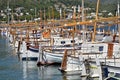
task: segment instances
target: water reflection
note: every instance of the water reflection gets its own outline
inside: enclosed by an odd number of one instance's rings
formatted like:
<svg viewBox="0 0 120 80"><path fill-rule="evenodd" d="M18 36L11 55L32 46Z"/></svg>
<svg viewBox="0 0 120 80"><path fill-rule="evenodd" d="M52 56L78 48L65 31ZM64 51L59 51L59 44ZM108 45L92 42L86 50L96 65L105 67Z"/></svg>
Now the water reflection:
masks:
<svg viewBox="0 0 120 80"><path fill-rule="evenodd" d="M60 65L55 66L51 65L52 66L43 66L39 67L38 71L39 69L39 75L41 79L42 80L62 80L62 76L58 69L58 66Z"/></svg>
<svg viewBox="0 0 120 80"><path fill-rule="evenodd" d="M44 80L45 78L45 67L43 66L39 67L38 68L38 75L39 79L40 79Z"/></svg>
<svg viewBox="0 0 120 80"><path fill-rule="evenodd" d="M34 78L38 79L37 72L38 74L37 65L36 67L36 62L28 61L24 61L22 62L23 68L23 79L25 80L29 80L27 79L32 80L36 79Z"/></svg>
<svg viewBox="0 0 120 80"><path fill-rule="evenodd" d="M55 65L45 66L37 67L37 62L29 61L18 61L18 60L17 56L13 54L13 50L9 44L8 45L8 40L4 38L2 38L0 37L1 38L0 41L0 62L1 60L0 65L0 80L87 80L87 78L82 78L81 79L80 74L74 75L69 75L65 73L62 73L57 69L61 66L59 65ZM90 78L88 79L90 80ZM92 78L91 80L93 80Z"/></svg>
<svg viewBox="0 0 120 80"><path fill-rule="evenodd" d="M23 62L22 66L23 64L23 76L24 80L87 80L87 78L86 77L82 78L81 79L80 74L69 74L60 72L58 69L60 66L61 65L57 65L43 66L37 67L36 62Z"/></svg>
<svg viewBox="0 0 120 80"><path fill-rule="evenodd" d="M61 65L57 65L43 66L37 67L36 62L32 62L28 61L30 62L22 62L23 68L23 79L26 80L88 80L86 77L82 78L81 79L80 74L76 74L72 75L74 74L61 73L58 69L60 66Z"/></svg>

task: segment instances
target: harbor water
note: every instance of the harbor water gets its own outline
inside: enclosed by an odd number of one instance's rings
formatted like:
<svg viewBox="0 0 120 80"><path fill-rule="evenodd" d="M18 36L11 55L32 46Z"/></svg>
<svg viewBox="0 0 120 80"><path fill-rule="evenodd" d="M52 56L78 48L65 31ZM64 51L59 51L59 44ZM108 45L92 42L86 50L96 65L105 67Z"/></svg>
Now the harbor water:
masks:
<svg viewBox="0 0 120 80"><path fill-rule="evenodd" d="M75 75L69 75L61 73L58 69L60 66L61 65L53 65L45 66L37 67L37 62L27 61L25 62L19 61L18 57L11 46L8 42L8 39L5 37L0 36L0 80L81 80L80 75L81 74ZM86 80L85 78L84 80Z"/></svg>

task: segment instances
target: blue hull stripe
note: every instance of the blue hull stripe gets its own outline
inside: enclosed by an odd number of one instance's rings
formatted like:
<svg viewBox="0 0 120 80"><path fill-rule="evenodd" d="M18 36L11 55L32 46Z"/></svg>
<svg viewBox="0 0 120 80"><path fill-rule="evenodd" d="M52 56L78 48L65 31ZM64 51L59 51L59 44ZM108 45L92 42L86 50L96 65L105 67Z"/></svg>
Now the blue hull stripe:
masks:
<svg viewBox="0 0 120 80"><path fill-rule="evenodd" d="M39 50L35 49L28 48L30 49L28 50L35 52L39 52Z"/></svg>

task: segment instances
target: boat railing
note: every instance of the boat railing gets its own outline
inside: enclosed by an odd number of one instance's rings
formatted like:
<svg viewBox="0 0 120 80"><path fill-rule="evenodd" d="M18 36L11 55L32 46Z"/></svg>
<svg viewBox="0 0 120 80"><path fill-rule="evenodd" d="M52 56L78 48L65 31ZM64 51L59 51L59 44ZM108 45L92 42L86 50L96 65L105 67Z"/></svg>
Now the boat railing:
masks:
<svg viewBox="0 0 120 80"><path fill-rule="evenodd" d="M96 52L100 52L99 49L99 47L97 46L92 46L88 47L82 47L81 50L83 52L89 53L87 52L91 53Z"/></svg>
<svg viewBox="0 0 120 80"><path fill-rule="evenodd" d="M94 51L93 52L94 48L92 51L92 48L85 48L82 50L88 50L89 49L88 53L87 51L85 51L77 50L77 52L78 54L76 55L83 55L84 59L91 59L92 60L100 56L101 55L103 54L99 51L98 50Z"/></svg>
<svg viewBox="0 0 120 80"><path fill-rule="evenodd" d="M117 62L118 57L117 59L113 54L112 58L107 57L109 56L105 57L105 65L109 65L111 63L115 64L113 65L115 66ZM112 60L113 61L108 61L108 60Z"/></svg>
<svg viewBox="0 0 120 80"><path fill-rule="evenodd" d="M103 52L105 51L100 51L97 47L93 48L94 47L90 48L92 47L86 47L88 46L84 47L80 50L79 49L79 54L78 55L82 54L82 56L83 54L85 58L91 58L92 59L98 57L100 58L103 63L104 61L106 65L111 64L114 66L116 66L118 61L117 59L120 59L120 54L119 50L113 51L113 55L109 57L108 55L108 51Z"/></svg>
<svg viewBox="0 0 120 80"><path fill-rule="evenodd" d="M105 59L105 64L109 63L107 64L112 63L113 63L115 67L118 61L119 58L120 60L120 54L119 50L115 50L113 53L113 55L109 57L110 56L106 56ZM108 63L108 61L109 61L109 62Z"/></svg>

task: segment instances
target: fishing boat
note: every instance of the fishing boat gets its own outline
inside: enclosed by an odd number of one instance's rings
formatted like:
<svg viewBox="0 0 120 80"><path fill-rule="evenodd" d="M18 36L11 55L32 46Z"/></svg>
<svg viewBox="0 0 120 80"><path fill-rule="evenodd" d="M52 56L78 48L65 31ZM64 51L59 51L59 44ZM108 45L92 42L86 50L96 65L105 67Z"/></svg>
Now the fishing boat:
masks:
<svg viewBox="0 0 120 80"><path fill-rule="evenodd" d="M37 38L39 38L34 35L37 35L37 30L33 30L33 35L32 33L33 37L33 41L30 41L29 36L29 32L27 30L26 34L27 34L26 37L28 39L24 40L26 39L22 39L19 43L18 47L18 51L20 58L20 60L25 61L37 61L39 56L39 44ZM27 33L27 32L28 32L28 33Z"/></svg>
<svg viewBox="0 0 120 80"><path fill-rule="evenodd" d="M78 57L75 57L75 55L71 55L67 54L70 52L67 50L66 49L62 60L61 67L59 69L60 71L64 73L64 72L68 75L80 75L82 77L89 77L89 79L92 78L96 78L100 80L103 80L103 77L108 77L108 74L105 73L108 73L104 71L104 70L108 71L107 67L101 63L100 62L99 58L94 58L94 62L93 62L88 58L89 59L84 59L83 55L82 54Z"/></svg>
<svg viewBox="0 0 120 80"><path fill-rule="evenodd" d="M73 64L71 65L76 66L74 65L80 66L80 59L87 60L89 60L94 63L97 61L94 59L98 58L100 62L100 63L104 63L108 68L109 73L113 73L118 75L119 74L120 74L118 71L119 69L120 71L120 47L119 43L104 43L98 42L100 43L96 42L96 43L87 42L82 44L81 45L81 50L79 50L75 52L75 57L73 54L73 57L69 57L72 59L68 59L69 61L69 62L73 62ZM68 69L71 70L75 71L75 66L72 70L72 66L71 68L69 65ZM69 63L68 63L68 65L71 64ZM82 55L82 59L81 57Z"/></svg>
<svg viewBox="0 0 120 80"><path fill-rule="evenodd" d="M18 53L19 53L20 59L20 60L25 61L37 61L39 56L39 46L33 45L34 44L26 45L28 44L24 41L23 41L20 47L20 49Z"/></svg>
<svg viewBox="0 0 120 80"><path fill-rule="evenodd" d="M47 50L47 47L44 47L44 49L43 54L44 54L47 61L55 63L61 63L62 62L62 58L64 53L64 49L71 50L76 49L74 50L78 49L82 48L80 47L81 45L82 40L81 42L78 38L75 38L74 40L71 38L54 38L54 43L52 47L49 47ZM73 48L73 44L74 42L74 46Z"/></svg>

